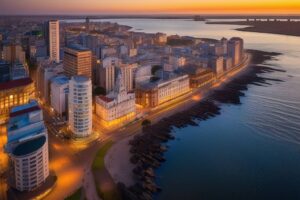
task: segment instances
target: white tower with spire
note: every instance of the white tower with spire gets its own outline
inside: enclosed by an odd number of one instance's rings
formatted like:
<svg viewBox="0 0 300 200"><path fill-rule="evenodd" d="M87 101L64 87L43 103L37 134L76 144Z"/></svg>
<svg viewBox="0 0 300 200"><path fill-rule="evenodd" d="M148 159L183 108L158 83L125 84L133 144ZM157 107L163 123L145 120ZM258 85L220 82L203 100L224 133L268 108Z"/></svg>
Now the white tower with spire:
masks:
<svg viewBox="0 0 300 200"><path fill-rule="evenodd" d="M100 117L103 124L107 126L120 126L129 121L134 119L136 113L135 100L135 93L127 92L124 85L123 76L120 70L115 84L114 90L109 93L109 94L105 96L101 95L96 97L96 114Z"/></svg>

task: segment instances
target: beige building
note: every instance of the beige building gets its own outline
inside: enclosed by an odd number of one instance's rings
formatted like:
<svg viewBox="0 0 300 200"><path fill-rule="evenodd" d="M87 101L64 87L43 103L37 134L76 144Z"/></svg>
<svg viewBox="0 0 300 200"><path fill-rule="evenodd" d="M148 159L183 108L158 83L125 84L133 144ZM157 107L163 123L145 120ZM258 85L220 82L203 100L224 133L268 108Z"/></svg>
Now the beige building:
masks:
<svg viewBox="0 0 300 200"><path fill-rule="evenodd" d="M131 91L135 88L133 88L134 78L134 70L137 69L138 66L137 63L130 63L132 64L127 63L125 64L121 64L119 69L120 69L122 74L123 78L122 77L124 88L125 86L126 91Z"/></svg>
<svg viewBox="0 0 300 200"><path fill-rule="evenodd" d="M60 43L59 24L59 20L51 20L48 22L49 36L49 56L51 61L54 61L58 63L60 60Z"/></svg>
<svg viewBox="0 0 300 200"><path fill-rule="evenodd" d="M2 57L3 55L3 60L8 62L11 63L18 62L24 64L25 64L25 53L20 45L10 44L12 45L5 45L3 48Z"/></svg>
<svg viewBox="0 0 300 200"><path fill-rule="evenodd" d="M64 66L65 74L70 77L77 75L81 75L86 76L90 78L92 78L92 54L90 50L81 46L76 44L75 46L75 44L65 48L64 53L64 58L63 62Z"/></svg>
<svg viewBox="0 0 300 200"><path fill-rule="evenodd" d="M127 122L133 119L134 119L136 113L135 100L135 93L131 92L127 92L123 84L123 80L121 73L120 73L118 79L117 77L116 85L114 91L113 91L106 96L101 95L96 97L96 113L100 118L103 125L108 126L117 125L115 126L123 125L124 122Z"/></svg>
<svg viewBox="0 0 300 200"><path fill-rule="evenodd" d="M243 52L244 45L243 43L243 39L236 37L232 37L228 42L228 54L233 60L233 64L234 66L238 65L242 61L244 53Z"/></svg>
<svg viewBox="0 0 300 200"><path fill-rule="evenodd" d="M120 67L120 59L116 57L107 57L103 59L101 64L100 67L99 74L100 82L100 86L106 89L107 94L108 93L114 89L115 83L115 72L117 67Z"/></svg>
<svg viewBox="0 0 300 200"><path fill-rule="evenodd" d="M149 83L142 85L139 86L136 90L136 103L143 106L144 107L155 107L169 101L174 99L187 93L190 91L189 80L189 79L188 75L184 75L173 78L171 78L167 80L158 81L158 83Z"/></svg>

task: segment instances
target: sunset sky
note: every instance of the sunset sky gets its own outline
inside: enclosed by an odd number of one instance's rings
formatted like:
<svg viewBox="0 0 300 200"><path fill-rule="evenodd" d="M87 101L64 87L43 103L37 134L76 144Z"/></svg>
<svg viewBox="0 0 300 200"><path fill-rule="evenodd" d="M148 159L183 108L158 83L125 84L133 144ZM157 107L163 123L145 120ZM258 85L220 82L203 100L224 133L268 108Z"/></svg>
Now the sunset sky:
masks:
<svg viewBox="0 0 300 200"><path fill-rule="evenodd" d="M196 14L194 13L205 14L300 14L300 0L1 0L0 7L0 14L5 15L9 14L13 15L18 14L167 14L171 13L178 14Z"/></svg>

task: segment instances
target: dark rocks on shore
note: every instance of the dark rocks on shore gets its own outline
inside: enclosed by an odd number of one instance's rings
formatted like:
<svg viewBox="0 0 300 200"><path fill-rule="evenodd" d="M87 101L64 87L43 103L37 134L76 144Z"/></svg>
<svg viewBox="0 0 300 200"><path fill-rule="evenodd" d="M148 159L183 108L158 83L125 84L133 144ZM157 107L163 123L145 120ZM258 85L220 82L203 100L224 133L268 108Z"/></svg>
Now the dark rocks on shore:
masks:
<svg viewBox="0 0 300 200"><path fill-rule="evenodd" d="M139 199L143 200L152 199L153 194L160 191L160 188L156 185L154 169L158 168L165 159L163 156L168 147L161 145L169 140L174 139L174 136L171 134L173 127L182 128L190 125L193 126L197 126L200 122L208 119L220 114L220 103L235 104L241 104L240 97L244 96L249 84L262 85L266 86L272 82L278 82L282 80L262 77L260 74L277 71L278 72L284 72L284 70L278 69L268 66L262 65L267 60L271 59L281 54L275 53L270 53L252 50L247 51L252 54L252 63L247 72L233 79L223 87L219 89L213 89L211 95L188 110L177 113L161 120L157 123L143 128L143 134L135 136L129 143L131 147L130 151L132 155L130 161L137 166L133 170L137 184L128 188L122 186L122 192L124 199Z"/></svg>

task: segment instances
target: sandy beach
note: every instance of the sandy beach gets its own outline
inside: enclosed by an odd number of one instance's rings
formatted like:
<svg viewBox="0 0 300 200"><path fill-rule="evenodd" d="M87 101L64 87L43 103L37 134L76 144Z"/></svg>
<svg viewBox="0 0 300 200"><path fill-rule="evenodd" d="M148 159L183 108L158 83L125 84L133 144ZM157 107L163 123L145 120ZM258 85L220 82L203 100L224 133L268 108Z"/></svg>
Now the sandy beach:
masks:
<svg viewBox="0 0 300 200"><path fill-rule="evenodd" d="M124 139L118 142L112 146L108 152L105 157L105 165L110 174L115 182L116 183L120 182L124 183L127 187L133 185L134 183L132 169L133 171L134 166L130 161L130 145L127 143L132 139L133 135L129 137Z"/></svg>

